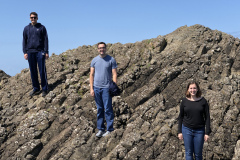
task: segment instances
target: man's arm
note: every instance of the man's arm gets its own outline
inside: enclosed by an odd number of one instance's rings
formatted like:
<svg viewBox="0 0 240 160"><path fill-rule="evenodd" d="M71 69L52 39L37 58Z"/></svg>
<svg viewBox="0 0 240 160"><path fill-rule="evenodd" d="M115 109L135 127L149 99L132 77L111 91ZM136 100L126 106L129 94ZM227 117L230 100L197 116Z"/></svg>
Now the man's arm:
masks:
<svg viewBox="0 0 240 160"><path fill-rule="evenodd" d="M117 68L113 69L112 70L113 80L117 85Z"/></svg>
<svg viewBox="0 0 240 160"><path fill-rule="evenodd" d="M92 66L90 69L90 92L91 96L94 96L93 84L94 78L94 74L95 70Z"/></svg>
<svg viewBox="0 0 240 160"><path fill-rule="evenodd" d="M44 42L44 49L45 53L48 53L48 36L47 31L44 25L43 27L43 34L44 38L43 36Z"/></svg>
<svg viewBox="0 0 240 160"><path fill-rule="evenodd" d="M25 27L23 31L23 36L22 47L24 55L24 57L27 61L28 57L27 52L26 50L27 40L27 35L25 29Z"/></svg>
<svg viewBox="0 0 240 160"><path fill-rule="evenodd" d="M46 26L43 26L43 30L44 40L44 46L45 58L48 59L49 58L48 47L48 36L47 31L45 27Z"/></svg>

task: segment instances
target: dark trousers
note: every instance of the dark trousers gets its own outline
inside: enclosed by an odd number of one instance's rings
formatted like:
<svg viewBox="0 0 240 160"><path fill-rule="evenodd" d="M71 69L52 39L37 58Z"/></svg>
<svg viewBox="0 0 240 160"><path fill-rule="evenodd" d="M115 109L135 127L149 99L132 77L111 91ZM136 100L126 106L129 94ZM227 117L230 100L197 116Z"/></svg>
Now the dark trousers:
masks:
<svg viewBox="0 0 240 160"><path fill-rule="evenodd" d="M47 91L48 90L47 75L45 64L45 54L42 52L30 52L32 53L28 53L28 59L31 76L33 89L35 91L39 91L40 89L40 87L38 79L38 72L37 67L38 65L41 81L41 86L43 91Z"/></svg>
<svg viewBox="0 0 240 160"><path fill-rule="evenodd" d="M105 131L104 118L105 117L107 124L107 131L111 131L110 132L114 130L113 126L114 120L114 115L112 105L112 98L109 94L109 89L107 88L100 88L94 87L95 103L96 101L97 111L97 128L102 131Z"/></svg>

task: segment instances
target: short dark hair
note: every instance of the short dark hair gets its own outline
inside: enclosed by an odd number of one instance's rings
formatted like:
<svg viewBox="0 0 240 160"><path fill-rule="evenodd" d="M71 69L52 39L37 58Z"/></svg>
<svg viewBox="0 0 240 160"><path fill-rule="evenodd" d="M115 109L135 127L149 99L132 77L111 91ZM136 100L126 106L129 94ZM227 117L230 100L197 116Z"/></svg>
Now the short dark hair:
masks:
<svg viewBox="0 0 240 160"><path fill-rule="evenodd" d="M187 98L190 98L191 96L188 90L190 85L193 84L195 84L197 88L197 90L198 90L196 95L197 99L199 97L201 97L202 93L198 83L195 81L190 81L187 85L187 86L185 94Z"/></svg>
<svg viewBox="0 0 240 160"><path fill-rule="evenodd" d="M30 15L31 16L32 15L36 15L34 16L38 17L38 14L35 12L31 12Z"/></svg>
<svg viewBox="0 0 240 160"><path fill-rule="evenodd" d="M100 42L98 43L97 44L97 48L100 44L104 44L106 48L107 46L105 42Z"/></svg>

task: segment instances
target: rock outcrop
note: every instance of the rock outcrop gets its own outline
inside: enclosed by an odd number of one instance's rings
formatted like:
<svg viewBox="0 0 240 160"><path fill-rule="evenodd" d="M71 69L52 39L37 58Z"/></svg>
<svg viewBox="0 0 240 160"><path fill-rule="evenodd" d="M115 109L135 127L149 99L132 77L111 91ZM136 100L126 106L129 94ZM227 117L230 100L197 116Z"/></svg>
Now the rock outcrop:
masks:
<svg viewBox="0 0 240 160"><path fill-rule="evenodd" d="M11 78L11 76L7 74L2 70L0 70L0 81L6 79L8 79L10 76Z"/></svg>
<svg viewBox="0 0 240 160"><path fill-rule="evenodd" d="M122 44L108 44L108 53L114 57L118 64L118 85L123 91L121 95L113 98L113 104L115 115L114 132L109 136L102 138L96 138L96 108L94 100L89 93L89 76L91 59L98 55L96 45L90 46L83 46L65 52L59 55L53 55L46 61L50 91L44 99L39 95L32 97L27 96L32 89L29 70L25 69L17 75L1 81L0 98L0 160L7 160L69 160L89 160L94 159L113 160L122 159L131 160L135 159L142 160L148 159L171 160L184 160L184 143L177 138L177 122L180 100L184 95L186 85L189 80L195 79L199 82L203 92L203 96L208 100L210 107L211 125L212 131L210 140L204 144L204 149L203 153L204 159L221 160L231 159L236 160L240 159L240 90L240 40L220 31L210 29L201 25L184 26L167 35L134 43Z"/></svg>

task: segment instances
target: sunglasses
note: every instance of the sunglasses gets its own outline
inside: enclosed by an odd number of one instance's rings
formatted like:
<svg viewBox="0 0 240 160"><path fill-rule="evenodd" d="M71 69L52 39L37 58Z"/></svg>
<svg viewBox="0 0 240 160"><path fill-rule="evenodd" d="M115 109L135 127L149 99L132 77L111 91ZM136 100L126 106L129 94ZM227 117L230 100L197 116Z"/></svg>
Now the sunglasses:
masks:
<svg viewBox="0 0 240 160"><path fill-rule="evenodd" d="M106 47L100 47L97 49L106 49Z"/></svg>
<svg viewBox="0 0 240 160"><path fill-rule="evenodd" d="M37 19L37 17L29 17L32 19Z"/></svg>

